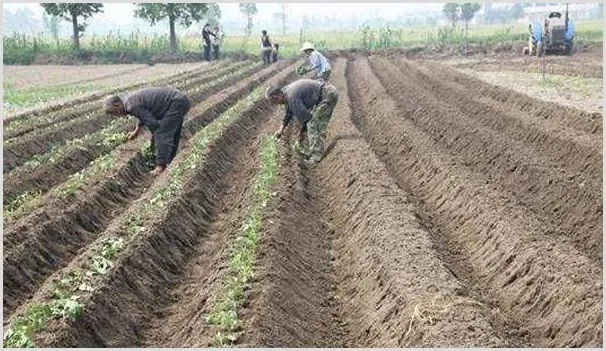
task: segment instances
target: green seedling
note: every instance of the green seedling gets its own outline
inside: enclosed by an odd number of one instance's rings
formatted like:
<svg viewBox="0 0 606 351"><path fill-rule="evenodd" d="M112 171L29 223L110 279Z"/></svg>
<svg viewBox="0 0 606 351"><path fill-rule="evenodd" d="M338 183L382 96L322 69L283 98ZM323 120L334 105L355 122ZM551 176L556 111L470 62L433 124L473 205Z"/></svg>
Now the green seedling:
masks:
<svg viewBox="0 0 606 351"><path fill-rule="evenodd" d="M245 220L241 228L241 235L234 242L230 255L227 278L223 285L222 298L213 305L211 312L206 318L206 323L219 327L213 339L213 346L224 346L233 344L237 340L238 316L238 311L241 307L245 298L244 292L247 285L254 272L254 262L258 248L263 224L263 210L271 196L270 189L277 180L279 169L279 153L277 140L274 136L264 139L261 156L262 167L255 180L253 192L254 198L254 204L249 215Z"/></svg>

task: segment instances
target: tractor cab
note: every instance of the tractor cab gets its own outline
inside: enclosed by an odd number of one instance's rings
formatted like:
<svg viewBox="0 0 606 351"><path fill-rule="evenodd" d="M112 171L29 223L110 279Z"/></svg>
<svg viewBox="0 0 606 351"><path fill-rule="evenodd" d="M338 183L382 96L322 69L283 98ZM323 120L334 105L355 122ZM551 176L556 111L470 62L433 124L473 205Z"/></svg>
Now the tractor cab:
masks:
<svg viewBox="0 0 606 351"><path fill-rule="evenodd" d="M545 20L543 38L547 39L546 40L546 44L549 46L564 42L567 30L567 26L566 19L558 12L551 12Z"/></svg>
<svg viewBox="0 0 606 351"><path fill-rule="evenodd" d="M562 53L569 55L571 54L575 35L575 30L574 23L568 18L568 8L565 14L558 12L552 12L542 21L538 21L529 26L529 36L528 47L523 48L525 54L542 56L543 54Z"/></svg>

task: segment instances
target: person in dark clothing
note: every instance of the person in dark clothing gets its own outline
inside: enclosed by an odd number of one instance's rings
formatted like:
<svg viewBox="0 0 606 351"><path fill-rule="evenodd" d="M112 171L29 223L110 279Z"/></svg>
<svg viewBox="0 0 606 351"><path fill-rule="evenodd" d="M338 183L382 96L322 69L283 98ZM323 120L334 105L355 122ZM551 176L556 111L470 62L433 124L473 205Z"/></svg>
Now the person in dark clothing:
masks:
<svg viewBox="0 0 606 351"><path fill-rule="evenodd" d="M271 55L273 48L273 46L269 37L266 30L262 30L261 46L263 59L264 64L267 65L271 64Z"/></svg>
<svg viewBox="0 0 606 351"><path fill-rule="evenodd" d="M272 52L272 63L276 63L278 60L278 53L279 45L280 44L276 43L274 44L274 48Z"/></svg>
<svg viewBox="0 0 606 351"><path fill-rule="evenodd" d="M211 52L211 47L212 45L210 36L216 37L215 33L213 33L209 24L208 23L203 27L202 34L204 45L204 60L209 61L211 60L210 54Z"/></svg>
<svg viewBox="0 0 606 351"><path fill-rule="evenodd" d="M266 98L275 104L282 104L286 106L286 111L284 116L282 125L275 135L279 139L286 128L294 115L300 123L299 141L301 145L308 135L309 150L303 149L302 153L307 157L305 162L309 165L312 166L321 161L324 156L324 142L326 135L326 131L334 109L338 101L338 93L336 88L332 84L309 79L300 79L288 85L281 89L272 85L269 86L266 91Z"/></svg>
<svg viewBox="0 0 606 351"><path fill-rule="evenodd" d="M182 93L175 89L168 87L164 88L146 88L121 96L111 96L106 103L106 112L115 116L123 116L132 115L138 119L139 123L134 131L127 134L127 140L135 139L140 133L143 126L152 132L152 143L155 153L155 169L151 172L158 174L164 171L168 164L170 164L176 155L181 136L181 130L184 118L191 106L189 99Z"/></svg>

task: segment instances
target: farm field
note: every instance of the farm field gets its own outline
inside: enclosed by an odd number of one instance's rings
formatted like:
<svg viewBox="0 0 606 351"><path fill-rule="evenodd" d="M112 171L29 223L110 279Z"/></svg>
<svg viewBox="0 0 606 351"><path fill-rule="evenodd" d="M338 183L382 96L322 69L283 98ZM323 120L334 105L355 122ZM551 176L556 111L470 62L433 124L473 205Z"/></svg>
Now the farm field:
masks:
<svg viewBox="0 0 606 351"><path fill-rule="evenodd" d="M99 90L108 89L118 86L129 85L148 80L152 77L158 77L175 75L180 72L193 70L209 64L207 63L185 63L181 64L157 64L152 66L141 64L107 65L84 65L80 66L74 65L69 66L35 65L22 66L14 65L4 65L4 80L5 92L4 101L9 113L15 113L21 110L38 106L59 99L63 100Z"/></svg>
<svg viewBox="0 0 606 351"><path fill-rule="evenodd" d="M301 62L283 61L266 68L257 62L220 62L173 73L149 73L146 82L176 86L194 102L185 122L179 154L167 172L155 178L150 175L149 134L125 144L124 135L136 123L131 119L114 119L101 112L102 93L15 114L4 120L4 205L3 310L5 347L192 347L223 346L276 347L602 347L602 107L556 104L530 90L515 91L481 76L496 65L522 67L510 70L522 74L533 62L501 57L484 63L351 52L332 58L332 83L339 89L339 100L328 129L326 157L314 168L305 167L298 152L296 124L278 141L272 134L280 126L283 109L270 104L263 96L266 84L285 84L296 79L294 70ZM553 64L562 82L578 78L580 70L595 80L603 68L596 62ZM145 83L141 79L117 88L122 91ZM97 72L90 79L111 79Z"/></svg>
<svg viewBox="0 0 606 351"><path fill-rule="evenodd" d="M597 46L585 51L576 53L572 56L546 56L546 75L544 79L539 72L539 62L537 58L512 54L505 54L457 59L449 58L437 61L450 65L464 72L489 83L510 89L548 101L589 111L603 113L603 75L601 47Z"/></svg>

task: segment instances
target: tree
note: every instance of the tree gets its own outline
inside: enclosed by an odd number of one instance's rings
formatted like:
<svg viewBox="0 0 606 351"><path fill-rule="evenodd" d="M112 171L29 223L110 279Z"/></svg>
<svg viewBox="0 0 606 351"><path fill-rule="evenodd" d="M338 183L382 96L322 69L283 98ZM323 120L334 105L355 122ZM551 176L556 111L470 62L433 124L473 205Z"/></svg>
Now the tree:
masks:
<svg viewBox="0 0 606 351"><path fill-rule="evenodd" d="M280 11L273 14L273 17L278 20L282 22L282 34L285 35L286 21L287 16L286 13L286 4L283 2L281 5Z"/></svg>
<svg viewBox="0 0 606 351"><path fill-rule="evenodd" d="M257 14L257 10L256 5L255 3L240 3L239 6L241 12L245 15L246 15L247 19L246 33L250 36L252 32L253 24L253 16Z"/></svg>
<svg viewBox="0 0 606 351"><path fill-rule="evenodd" d="M309 17L306 12L302 18L301 25L301 26L304 31L308 30L310 26L310 17Z"/></svg>
<svg viewBox="0 0 606 351"><path fill-rule="evenodd" d="M18 9L13 13L5 8L4 11L3 25L5 34L12 33L21 33L34 35L44 29L43 24L37 19L32 11L28 8L23 7Z"/></svg>
<svg viewBox="0 0 606 351"><path fill-rule="evenodd" d="M177 44L177 40L175 27L177 23L186 28L190 27L193 22L199 22L205 18L210 7L217 4L201 3L138 3L135 12L135 16L143 19L149 22L152 26L164 20L168 20L170 35L170 48L171 52L176 52L178 48Z"/></svg>
<svg viewBox="0 0 606 351"><path fill-rule="evenodd" d="M41 5L47 14L61 18L68 21L71 21L73 30L73 46L75 50L80 51L80 44L79 40L87 25L86 20L95 14L103 11L103 3L42 3Z"/></svg>
<svg viewBox="0 0 606 351"><path fill-rule="evenodd" d="M460 17L465 23L465 54L467 53L468 35L468 26L469 22L475 15L479 11L482 6L478 3L464 3L460 5Z"/></svg>
<svg viewBox="0 0 606 351"><path fill-rule="evenodd" d="M454 28L455 28L459 19L459 15L460 5L457 3L446 3L443 8L443 12L445 16L451 23L453 27Z"/></svg>
<svg viewBox="0 0 606 351"><path fill-rule="evenodd" d="M221 11L219 6L215 3L211 3L206 13L205 19L207 23L208 23L212 26L220 25L219 24L219 22L221 18Z"/></svg>
<svg viewBox="0 0 606 351"><path fill-rule="evenodd" d="M464 21L465 23L465 31L467 32L468 28L468 24L470 20L474 17L476 13L480 10L481 6L479 3L464 3L460 5L460 19Z"/></svg>
<svg viewBox="0 0 606 351"><path fill-rule="evenodd" d="M515 3L510 9L510 11L511 17L517 20L523 17L524 13L524 9L522 4L518 3Z"/></svg>
<svg viewBox="0 0 606 351"><path fill-rule="evenodd" d="M43 20L44 26L46 31L50 33L53 39L57 40L58 38L59 26L59 18L56 16L48 16L45 11L43 14Z"/></svg>

